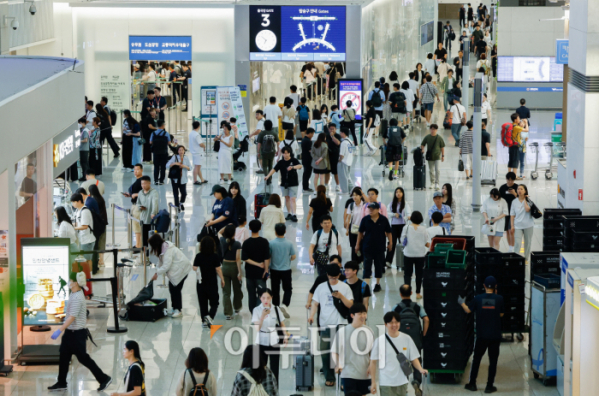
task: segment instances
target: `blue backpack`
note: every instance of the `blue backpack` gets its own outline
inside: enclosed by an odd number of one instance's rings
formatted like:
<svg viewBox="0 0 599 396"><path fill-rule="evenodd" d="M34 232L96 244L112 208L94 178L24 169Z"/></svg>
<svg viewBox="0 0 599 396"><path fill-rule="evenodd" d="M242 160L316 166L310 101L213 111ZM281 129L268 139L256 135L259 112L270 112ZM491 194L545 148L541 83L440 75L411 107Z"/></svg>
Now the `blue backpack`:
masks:
<svg viewBox="0 0 599 396"><path fill-rule="evenodd" d="M165 233L169 231L170 225L171 220L168 212L166 209L162 209L155 215L151 222L151 224L156 232L161 233Z"/></svg>
<svg viewBox="0 0 599 396"><path fill-rule="evenodd" d="M309 119L309 111L308 107L304 105L300 105L299 108L300 108L299 113L299 120L302 121L308 121Z"/></svg>

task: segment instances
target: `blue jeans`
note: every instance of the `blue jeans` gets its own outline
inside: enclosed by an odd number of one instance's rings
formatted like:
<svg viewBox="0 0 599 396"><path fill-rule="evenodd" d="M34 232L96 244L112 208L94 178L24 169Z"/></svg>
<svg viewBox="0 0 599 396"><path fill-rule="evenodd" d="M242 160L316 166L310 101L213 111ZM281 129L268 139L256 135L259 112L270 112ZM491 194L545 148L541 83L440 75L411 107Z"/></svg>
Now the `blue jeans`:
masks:
<svg viewBox="0 0 599 396"><path fill-rule="evenodd" d="M447 91L444 95L444 110L446 113L450 105L449 102L449 97L450 95ZM455 79L454 80L455 82Z"/></svg>
<svg viewBox="0 0 599 396"><path fill-rule="evenodd" d="M131 162L134 166L137 164L142 162L142 156L143 146L139 144L140 137L133 137L132 139L133 143L132 158Z"/></svg>
<svg viewBox="0 0 599 396"><path fill-rule="evenodd" d="M526 152L521 152L520 150L519 154L520 168L520 176L523 176L524 174L524 168L525 162Z"/></svg>
<svg viewBox="0 0 599 396"><path fill-rule="evenodd" d="M363 278L366 280L370 279L372 275L372 266L374 263L375 273L375 278L379 279L382 278L382 275L385 263L385 257L386 249L381 249L374 252L368 252L363 250L364 263Z"/></svg>
<svg viewBox="0 0 599 396"><path fill-rule="evenodd" d="M460 132L462 127L461 123L452 123L451 128L451 132L456 142L456 146L460 138Z"/></svg>

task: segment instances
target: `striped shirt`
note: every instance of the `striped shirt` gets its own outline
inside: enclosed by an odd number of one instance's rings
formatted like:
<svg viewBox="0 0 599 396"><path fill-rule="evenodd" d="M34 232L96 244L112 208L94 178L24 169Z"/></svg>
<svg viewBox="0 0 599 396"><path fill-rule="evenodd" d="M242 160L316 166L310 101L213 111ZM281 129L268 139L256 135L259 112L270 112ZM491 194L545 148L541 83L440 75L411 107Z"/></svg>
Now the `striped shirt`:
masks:
<svg viewBox="0 0 599 396"><path fill-rule="evenodd" d="M473 130L467 130L462 132L459 142L459 146L461 150L461 154L472 154L473 152Z"/></svg>
<svg viewBox="0 0 599 396"><path fill-rule="evenodd" d="M71 316L75 317L75 321L66 329L70 330L80 330L86 328L86 319L87 315L86 302L84 295L83 290L79 290L79 291L71 294L68 301L65 313L67 319Z"/></svg>

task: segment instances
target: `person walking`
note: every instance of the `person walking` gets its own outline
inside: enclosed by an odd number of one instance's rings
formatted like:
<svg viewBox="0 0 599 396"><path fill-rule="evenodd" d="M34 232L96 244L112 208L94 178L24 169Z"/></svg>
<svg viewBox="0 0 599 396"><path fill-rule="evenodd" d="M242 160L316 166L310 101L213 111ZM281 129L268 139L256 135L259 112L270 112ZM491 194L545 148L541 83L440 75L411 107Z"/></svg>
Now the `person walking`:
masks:
<svg viewBox="0 0 599 396"><path fill-rule="evenodd" d="M285 204L288 214L286 219L297 223L296 208L296 204L297 188L299 184L297 171L303 167L298 160L292 156L292 151L290 147L285 147L282 149L283 157L265 177L267 181L276 171L280 172L280 181L282 194L285 199Z"/></svg>
<svg viewBox="0 0 599 396"><path fill-rule="evenodd" d="M172 313L171 318L182 317L182 297L181 292L185 281L192 267L192 263L181 250L172 243L164 240L161 235L156 233L149 238L148 242L151 255L154 255L159 261L156 272L151 280L157 280L159 275L166 275L169 279L169 293L171 297Z"/></svg>
<svg viewBox="0 0 599 396"><path fill-rule="evenodd" d="M136 206L140 214L139 219L143 224L141 231L142 246L148 246L148 235L151 229L151 222L154 217L159 211L159 192L151 187L151 181L150 177L145 175L140 177L142 189L138 192Z"/></svg>
<svg viewBox="0 0 599 396"><path fill-rule="evenodd" d="M397 180L399 173L399 163L403 156L403 148L406 135L404 129L398 126L398 119L391 119L389 122L389 126L388 131L384 131L383 136L383 143L386 147L386 162L388 163L389 173L389 180Z"/></svg>
<svg viewBox="0 0 599 396"><path fill-rule="evenodd" d="M157 128L156 124L157 114L157 108L151 108L149 113L146 117L142 119L141 124L141 136L144 140L142 152L142 161L145 163L151 163L152 159L152 148L150 144L150 138L152 134Z"/></svg>
<svg viewBox="0 0 599 396"><path fill-rule="evenodd" d="M205 236L200 242L199 252L195 257L193 264L193 269L197 275L196 289L197 293L201 317L203 322L203 327L207 328L211 326L218 310L219 302L219 297L217 275L221 280L221 287L225 289L225 280L221 267L220 256L217 251L218 248L225 252L221 243L217 246L214 240L211 236ZM227 227L235 227L231 225Z"/></svg>
<svg viewBox="0 0 599 396"><path fill-rule="evenodd" d="M122 160L123 172L132 171L134 166L137 162L133 162L133 152L134 148L133 143L133 129L136 121L132 117L130 110L124 110L123 114L122 131L121 143L122 147ZM131 121L131 126L128 125Z"/></svg>
<svg viewBox="0 0 599 396"><path fill-rule="evenodd" d="M437 124L430 124L430 133L424 137L421 143L421 149L423 153L426 146L427 150L425 156L429 167L430 187L436 190L439 190L440 176L440 165L444 160L444 153L445 143L443 137L437 134L438 128Z"/></svg>
<svg viewBox="0 0 599 396"><path fill-rule="evenodd" d="M358 142L355 131L355 122L356 110L352 108L353 102L349 99L345 104L346 108L342 111L341 116L342 114L342 119L339 126L343 127L348 128L353 138L354 146L358 146Z"/></svg>
<svg viewBox="0 0 599 396"><path fill-rule="evenodd" d="M89 167L93 169L96 173L96 175L102 175L103 162L102 155L102 147L100 141L101 132L100 125L101 122L99 117L94 117L92 121L92 128L90 129L89 146L90 150L89 161Z"/></svg>
<svg viewBox="0 0 599 396"><path fill-rule="evenodd" d="M380 205L376 202L371 202L368 206L370 214L364 217L361 222L358 233L358 237L355 248L356 252L361 251L364 256L364 279L370 280L372 275L372 265L374 265L375 271L376 284L373 289L373 293L381 290L380 281L385 265L385 244L388 251L392 249L392 231L388 218L379 214Z"/></svg>
<svg viewBox="0 0 599 396"><path fill-rule="evenodd" d="M331 173L335 179L336 185L336 191L341 193L341 189L339 183L338 169L340 153L341 136L337 131L336 124L332 123L327 124L326 142L328 147L329 153L329 157L330 173L325 174L325 185L328 185L330 178Z"/></svg>
<svg viewBox="0 0 599 396"><path fill-rule="evenodd" d="M279 142L278 149L275 160L275 163L279 161L283 156L282 150L286 147L290 149L290 153L293 158L297 158L301 154L299 145L295 138L293 129L284 130L285 135L285 139Z"/></svg>
<svg viewBox="0 0 599 396"><path fill-rule="evenodd" d="M51 339L55 340L64 332L60 346L59 369L57 381L54 385L48 387L48 391L63 391L67 390L67 377L72 356L75 355L79 363L91 371L96 380L100 385L98 391L103 391L111 384L112 378L103 372L89 355L86 350L86 345L88 337L93 342L89 331L86 327L87 317L86 299L83 292L83 288L86 288L86 274L83 272L76 273L72 272L69 276L68 285L70 293L65 310L65 319L62 325L52 333Z"/></svg>
<svg viewBox="0 0 599 396"><path fill-rule="evenodd" d="M223 254L222 273L224 280L223 294L224 306L224 312L226 320L231 320L234 312L237 314L241 311L242 307L243 293L241 288L242 284L241 255L242 242L236 238L236 226L229 224L221 230L220 247ZM233 290L233 304L231 301L231 287Z"/></svg>
<svg viewBox="0 0 599 396"><path fill-rule="evenodd" d="M312 165L313 161L312 154L312 139L315 132L313 128L307 128L302 139L301 144L301 162L304 170L302 177L302 189L304 193L311 193L315 191L310 188L310 180L313 170Z"/></svg>
<svg viewBox="0 0 599 396"><path fill-rule="evenodd" d="M447 235L451 235L451 222L453 217L453 213L451 207L443 203L444 197L443 193L439 191L433 193L433 204L428 212L428 217L430 221L433 212L440 212L443 216L443 220L441 226L445 228Z"/></svg>
<svg viewBox="0 0 599 396"><path fill-rule="evenodd" d="M269 240L260 236L261 222L258 220L252 220L249 224L249 228L251 232L251 237L244 242L242 246L241 260L245 262L245 268L246 286L248 293L248 308L251 313L254 309L258 304L258 291L266 288L266 278L269 271L270 257L271 259Z"/></svg>
<svg viewBox="0 0 599 396"><path fill-rule="evenodd" d="M100 193L99 189L96 185L92 185L88 187L89 191L89 197L95 201L99 209L100 220L104 223L104 231L97 240L93 250L106 250L106 238L108 221L108 217L106 207L106 203L104 199ZM99 271L99 267L104 267L104 253L100 253L95 255L93 262L92 271L94 275Z"/></svg>
<svg viewBox="0 0 599 396"><path fill-rule="evenodd" d="M411 209L405 197L405 190L401 187L397 187L394 192L394 195L392 200L388 206L388 212L391 218L392 238L392 248L387 251L385 262L386 262L387 267L392 268L393 260L395 256L395 251L398 247L400 251L400 256L396 264L397 271L402 270L404 265L403 246L401 243L400 237L406 224L406 222L410 220ZM400 242L398 246L398 241Z"/></svg>
<svg viewBox="0 0 599 396"><path fill-rule="evenodd" d="M431 127L431 119L435 98L436 96L438 102L440 101L437 88L432 83L432 76L426 76L426 82L421 87L419 92L420 102L422 106L426 120L427 128Z"/></svg>
<svg viewBox="0 0 599 396"><path fill-rule="evenodd" d="M446 76L441 80L441 89L444 93L444 111L446 112L453 104L453 96L452 92L457 82L453 75L453 70L449 69Z"/></svg>
<svg viewBox="0 0 599 396"><path fill-rule="evenodd" d="M354 297L354 301L357 305L359 303L364 305L367 311L368 310L369 300L372 295L371 289L368 283L358 277L358 273L360 266L357 262L351 261L347 261L344 266L344 272L345 278L344 282L350 286L352 293ZM348 318L349 322L352 323L351 318Z"/></svg>
<svg viewBox="0 0 599 396"><path fill-rule="evenodd" d="M502 335L502 318L504 315L504 298L496 293L497 281L493 276L488 276L484 281L485 293L478 295L467 304L464 297L458 297L458 303L468 315L474 311L476 322L476 337L474 349L474 354L471 367L469 382L465 385L465 389L474 392L478 390L476 383L481 360L485 353L488 351L489 359L489 367L487 384L485 389L485 393L492 393L498 391L494 384L500 350L500 346Z"/></svg>
<svg viewBox="0 0 599 396"><path fill-rule="evenodd" d="M215 376L209 369L209 361L207 356L203 349L198 347L195 347L190 350L185 362L186 369L181 376L177 385L175 392L176 396L188 396L197 384L203 384L206 390L208 395L218 395L217 381Z"/></svg>
<svg viewBox="0 0 599 396"><path fill-rule="evenodd" d="M422 214L418 211L413 211L410 217L410 223L404 227L401 236L401 240L404 247L403 251L404 257L404 284L412 285L412 275L415 269L416 283L416 291L418 300L422 298L421 291L424 267L425 261L425 257L431 242L425 226L422 225L424 220Z"/></svg>
<svg viewBox="0 0 599 396"><path fill-rule="evenodd" d="M516 174L513 172L508 172L506 175L506 183L502 185L499 189L500 195L506 202L508 206L508 212L511 213L511 209L512 203L518 196L517 189L518 191L518 184L515 183L516 178ZM507 235L508 245L508 252L514 252L515 238L515 231L512 225L511 219L509 217L505 223L505 231Z"/></svg>
<svg viewBox="0 0 599 396"><path fill-rule="evenodd" d="M84 199L80 193L76 193L70 196L71 205L76 209L74 229L78 232L79 251L89 252L93 250L96 243L96 238L92 232L94 225L93 216L91 210L84 203ZM93 258L93 253L84 253L83 255L87 262L79 262L78 266L85 274L91 278L91 274L93 266L92 260ZM88 296L92 293L89 289L90 284L86 288L85 295Z"/></svg>
<svg viewBox="0 0 599 396"><path fill-rule="evenodd" d="M316 197L310 201L308 214L306 217L306 230L310 230L310 219L312 219L312 231L315 232L321 228L321 220L323 216L329 215L329 212L333 212L333 206L331 201L326 195L326 187L323 185L319 185L316 189Z"/></svg>
<svg viewBox="0 0 599 396"><path fill-rule="evenodd" d="M524 240L524 257L527 263L529 258L531 249L532 239L534 228L534 220L532 216L531 209L533 205L529 198L527 186L521 183L517 188L517 199L513 200L510 210L511 222L511 228L515 230L514 234L515 242L515 247L517 243L519 253L523 238Z"/></svg>
<svg viewBox="0 0 599 396"><path fill-rule="evenodd" d="M375 81L374 85L374 89L369 92L367 100L371 102L377 116L379 116L379 120L383 120L384 116L383 115L384 102L385 103L387 99L384 92L381 88L381 84L380 81ZM379 136L379 125L376 125L373 138Z"/></svg>
<svg viewBox="0 0 599 396"><path fill-rule="evenodd" d="M507 203L501 196L499 190L495 188L490 191L490 197L483 202L482 211L488 231L487 235L488 237L490 247L500 250L500 242L504 232L506 219L510 214Z"/></svg>
<svg viewBox="0 0 599 396"><path fill-rule="evenodd" d="M282 118L283 115L280 107L276 103L276 97L272 96L269 99L269 105L266 105L263 110L266 121L271 121L272 126L272 130L278 137L279 133L278 128L279 122Z"/></svg>
<svg viewBox="0 0 599 396"><path fill-rule="evenodd" d="M238 182L234 181L229 186L229 196L233 201L234 206L236 215L238 219L243 216L245 219L247 216L247 203L244 197L242 196L240 186Z"/></svg>
<svg viewBox="0 0 599 396"><path fill-rule="evenodd" d="M516 173L518 170L519 157L520 153L519 143L521 139L520 135L523 132L529 132L528 124L521 124L521 120L518 113L514 113L510 116L513 124L512 128L512 140L515 141L513 145L509 146L508 151L509 155L508 166L508 172L512 172ZM517 177L516 180L522 180L522 178Z"/></svg>
<svg viewBox="0 0 599 396"><path fill-rule="evenodd" d="M183 146L178 146L178 154L172 156L165 166L169 169L169 178L170 178L173 191L174 205L183 211L186 197L187 196L186 185L188 181L188 171L191 170L191 163L188 156L186 156L186 148Z"/></svg>
<svg viewBox="0 0 599 396"><path fill-rule="evenodd" d="M112 126L110 122L110 115L102 105L101 103L97 103L95 107L97 116L99 117L101 121L100 126L101 130L100 135L100 142L103 147L103 145L105 140L107 140L110 147L113 152L114 158L118 158L120 154L120 149L118 145L114 139L112 135Z"/></svg>
<svg viewBox="0 0 599 396"><path fill-rule="evenodd" d="M260 214L259 219L262 225L262 235L269 241L270 241L276 238L275 225L279 223L285 223L285 219L284 214L282 208L280 196L277 194L271 194L267 206L263 208Z"/></svg>
<svg viewBox="0 0 599 396"><path fill-rule="evenodd" d="M288 131L292 131L293 138L295 135L295 123L297 103L294 107L294 99L288 96L284 100L284 106L282 110L282 124L283 130ZM299 103L299 95L295 94L298 98Z"/></svg>
<svg viewBox="0 0 599 396"><path fill-rule="evenodd" d="M520 99L520 107L519 107L514 111L517 113L521 120L528 120L532 117L531 116L530 110L526 107L526 101L524 98Z"/></svg>
<svg viewBox="0 0 599 396"><path fill-rule="evenodd" d="M466 26L466 10L465 5L460 6L459 15L460 27L462 28Z"/></svg>
<svg viewBox="0 0 599 396"><path fill-rule="evenodd" d="M90 133L86 126L86 121L85 117L81 117L78 121L79 128L80 132L79 160L82 170L82 178L78 179L83 182L89 168L89 163L90 143L89 141L90 137Z"/></svg>
<svg viewBox="0 0 599 396"><path fill-rule="evenodd" d="M273 166L273 162L277 149L277 144L279 141L278 133L273 128L273 124L270 120L266 120L264 123L265 130L259 133L257 140L257 151L260 152L264 174L268 174ZM267 181L267 185L271 183L271 181Z"/></svg>
<svg viewBox="0 0 599 396"><path fill-rule="evenodd" d="M364 155L372 156L377 150L375 146L374 139L376 132L376 119L377 115L373 104L370 100L366 102L367 112L365 116L363 122L363 131L361 135L361 139L366 143L366 151Z"/></svg>
<svg viewBox="0 0 599 396"><path fill-rule="evenodd" d="M456 147L460 146L459 145L460 137L462 127L466 125L466 121L467 115L465 107L460 103L461 99L453 94L452 101L453 105L449 108L452 114L452 118L451 133L454 138Z"/></svg>
<svg viewBox="0 0 599 396"><path fill-rule="evenodd" d="M152 134L150 138L150 143L152 146L154 169L154 185L163 185L166 174L166 164L168 161L168 146L171 141L171 136L164 130L165 124L165 120L157 120L157 129Z"/></svg>
<svg viewBox="0 0 599 396"><path fill-rule="evenodd" d="M326 177L330 172L329 149L327 143L325 143L326 137L324 133L319 133L315 142L313 142L310 152L312 159L311 167L315 176L314 183L314 189L316 190L318 185L326 185Z"/></svg>
<svg viewBox="0 0 599 396"><path fill-rule="evenodd" d="M465 174L466 174L466 180L473 178L472 172L473 156L473 122L469 120L466 124L467 130L463 132L460 138L459 146L460 150L460 155L463 162Z"/></svg>
<svg viewBox="0 0 599 396"><path fill-rule="evenodd" d="M135 341L129 340L125 342L123 350L123 357L129 362L129 367L126 375L124 379L125 388L125 392L115 392L111 393L111 396L146 396L145 377L145 365L141 359L139 344Z"/></svg>
<svg viewBox="0 0 599 396"><path fill-rule="evenodd" d="M343 193L347 193L350 191L350 187L352 183L350 172L350 168L353 162L353 152L355 151L355 147L349 138L349 128L342 127L340 133L341 141L339 154L338 173L340 191Z"/></svg>
<svg viewBox="0 0 599 396"><path fill-rule="evenodd" d="M192 131L188 134L189 150L192 158L193 166L192 181L194 185L199 185L207 183L207 182L203 177L201 170L202 162L204 159L205 150L206 146L201 140L200 127L201 127L200 122L194 121L192 124ZM196 181L199 176L200 181Z"/></svg>
<svg viewBox="0 0 599 396"><path fill-rule="evenodd" d="M286 230L285 224L280 223L275 225L275 232L277 237L269 242L271 258L269 267L271 276L271 284L273 292L272 296L274 305L280 307L286 319L290 317L288 312L292 294L292 277L291 262L295 260L297 256L297 252L293 243L285 238ZM280 286L282 286L283 293L282 306L280 295Z"/></svg>
<svg viewBox="0 0 599 396"><path fill-rule="evenodd" d="M351 249L351 260L358 263L362 262L362 251L356 251L355 248L357 242L360 224L361 224L364 201L363 193L360 187L356 187L352 190L351 197L352 202L347 206L346 211L345 222L346 236L348 236Z"/></svg>
<svg viewBox="0 0 599 396"><path fill-rule="evenodd" d="M241 369L237 373L233 385L231 396L248 396L252 390L254 390L265 393L268 396L279 396L278 385L278 381L271 369L266 366L267 361L265 356L253 345L248 345L244 351L241 365Z"/></svg>
<svg viewBox="0 0 599 396"><path fill-rule="evenodd" d="M332 256L341 256L342 252L341 243L338 232L333 226L332 218L328 214L321 217L320 224L321 228L315 231L310 241L309 252L310 264L316 267L318 275L323 275L325 271L325 266L329 263Z"/></svg>

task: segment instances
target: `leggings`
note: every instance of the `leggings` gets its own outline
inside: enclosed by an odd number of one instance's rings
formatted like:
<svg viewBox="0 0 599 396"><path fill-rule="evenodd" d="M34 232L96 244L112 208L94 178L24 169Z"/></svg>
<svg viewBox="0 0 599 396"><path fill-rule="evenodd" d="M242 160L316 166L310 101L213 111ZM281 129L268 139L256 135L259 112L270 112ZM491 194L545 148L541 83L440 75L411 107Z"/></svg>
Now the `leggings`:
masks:
<svg viewBox="0 0 599 396"><path fill-rule="evenodd" d="M413 272L413 267L415 267L416 279L416 293L420 294L422 285L425 257L410 257L404 256L404 283L411 285L411 281Z"/></svg>
<svg viewBox="0 0 599 396"><path fill-rule="evenodd" d="M515 240L516 252L519 253L519 248L523 237L524 239L524 247L525 251L524 256L525 260L529 259L531 248L531 243L534 227L530 227L525 229L515 229Z"/></svg>

